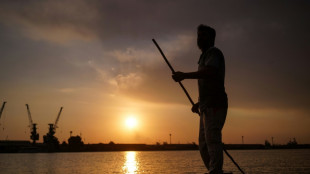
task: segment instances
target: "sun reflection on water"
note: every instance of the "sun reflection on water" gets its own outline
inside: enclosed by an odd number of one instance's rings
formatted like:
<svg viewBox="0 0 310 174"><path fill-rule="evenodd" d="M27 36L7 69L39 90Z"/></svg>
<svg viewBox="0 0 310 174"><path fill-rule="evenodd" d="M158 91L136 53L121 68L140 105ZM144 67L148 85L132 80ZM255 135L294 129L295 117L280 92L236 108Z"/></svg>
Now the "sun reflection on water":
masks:
<svg viewBox="0 0 310 174"><path fill-rule="evenodd" d="M130 151L132 152L126 152L126 160L123 167L123 172L127 174L133 174L137 172L138 170L138 162L136 160L136 152Z"/></svg>

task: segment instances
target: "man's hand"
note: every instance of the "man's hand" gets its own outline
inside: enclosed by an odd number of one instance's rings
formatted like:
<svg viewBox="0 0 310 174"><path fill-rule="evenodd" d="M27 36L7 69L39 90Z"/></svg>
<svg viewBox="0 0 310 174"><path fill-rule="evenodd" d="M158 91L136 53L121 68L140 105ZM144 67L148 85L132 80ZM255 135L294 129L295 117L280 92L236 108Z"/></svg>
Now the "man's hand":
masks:
<svg viewBox="0 0 310 174"><path fill-rule="evenodd" d="M192 110L193 113L198 113L199 115L199 103L197 103L193 105L191 110Z"/></svg>
<svg viewBox="0 0 310 174"><path fill-rule="evenodd" d="M185 79L185 73L181 72L177 71L179 72L175 72L172 76L172 78L173 78L175 82L179 82Z"/></svg>

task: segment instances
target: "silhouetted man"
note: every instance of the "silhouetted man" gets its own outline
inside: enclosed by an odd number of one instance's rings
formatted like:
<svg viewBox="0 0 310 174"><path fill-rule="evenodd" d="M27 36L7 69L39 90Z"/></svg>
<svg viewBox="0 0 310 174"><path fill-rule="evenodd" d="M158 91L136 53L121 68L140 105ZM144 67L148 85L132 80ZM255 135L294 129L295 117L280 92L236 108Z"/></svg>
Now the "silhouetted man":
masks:
<svg viewBox="0 0 310 174"><path fill-rule="evenodd" d="M208 26L202 24L198 26L197 36L197 44L202 53L199 59L198 71L185 73L183 72L177 72L171 76L177 82L187 79L198 79L199 95L199 102L192 107L192 111L198 113L200 112L200 120L199 145L200 153L205 165L209 171L210 174L222 174L223 160L222 134L221 132L226 118L228 103L224 85L225 73L225 63L223 54L218 48L214 47L214 44L216 33L214 29Z"/></svg>

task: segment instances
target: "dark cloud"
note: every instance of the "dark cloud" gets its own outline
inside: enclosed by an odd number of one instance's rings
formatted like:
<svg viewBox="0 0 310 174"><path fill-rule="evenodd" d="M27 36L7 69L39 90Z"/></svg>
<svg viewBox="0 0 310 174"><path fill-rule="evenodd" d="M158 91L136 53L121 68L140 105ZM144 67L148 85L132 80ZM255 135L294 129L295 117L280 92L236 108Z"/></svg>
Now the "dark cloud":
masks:
<svg viewBox="0 0 310 174"><path fill-rule="evenodd" d="M196 27L201 23L209 24L217 29L217 46L222 49L226 58L227 70L226 87L230 97L232 107L278 107L306 108L310 105L307 99L310 95L309 91L310 85L308 66L310 62L308 58L309 52L309 35L310 25L308 21L310 14L309 1L258 1L254 2L242 1L137 1L100 1L95 0L87 1L80 0L76 1L1 1L0 10L0 17L2 24L13 27L17 25L24 35L33 39L47 41L53 43L65 43L88 42L99 41L102 51L108 53L114 50L124 50L131 48L153 52L158 52L150 41L154 37L164 45L168 43L173 44L163 48L178 70L192 71L196 70L196 64L200 51L196 48L195 39L190 40L188 44L178 49L178 36L183 35L195 38ZM90 53L90 59L105 69L113 66L114 70L106 70L110 77L128 77L129 73L144 74L144 79L141 83L141 89L128 88L122 92L144 99L158 101L164 98L168 101L182 101L174 95L183 96L172 92L177 88L170 86L169 70L164 70L166 65L158 63L151 66L147 66L142 55L137 55L136 60L126 61L114 60L112 56L101 57L100 51L94 54ZM175 94L168 97L163 91ZM190 90L194 91L195 85L190 85ZM155 53L159 60L161 55ZM85 59L79 58L86 63ZM185 99L182 103L188 102ZM141 68L136 68L138 64ZM197 83L193 81L189 83Z"/></svg>

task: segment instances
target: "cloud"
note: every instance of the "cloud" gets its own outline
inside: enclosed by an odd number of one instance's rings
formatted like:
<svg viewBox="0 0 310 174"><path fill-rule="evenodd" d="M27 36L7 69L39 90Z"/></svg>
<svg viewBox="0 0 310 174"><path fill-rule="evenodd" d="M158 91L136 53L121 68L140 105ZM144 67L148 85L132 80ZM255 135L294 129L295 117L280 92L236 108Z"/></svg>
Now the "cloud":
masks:
<svg viewBox="0 0 310 174"><path fill-rule="evenodd" d="M159 36L166 37L174 33L178 33L181 31L188 31L192 25L188 26L186 23L194 23L195 27L202 17L198 17L195 21L189 18L189 14L193 14L192 9L198 8L203 9L199 4L191 3L187 1L180 1L176 4L163 1L103 1L93 0L89 1L83 0L77 0L73 3L69 0L61 1L57 0L37 1L20 1L12 3L11 1L1 1L0 12L0 21L5 24L11 26L16 26L28 37L37 40L44 40L57 43L67 43L75 40L90 41L94 39L107 40L111 41L116 38L120 38L124 40L129 39L142 39L147 37L150 39L154 36ZM184 5L190 9L184 11L183 9ZM177 10L173 13L170 13L171 9ZM186 20L185 24L183 20Z"/></svg>
<svg viewBox="0 0 310 174"><path fill-rule="evenodd" d="M191 1L181 0L176 3L162 0L154 1L137 1L133 0L123 1L117 0L111 1L87 0L77 0L73 3L69 0L62 1L58 0L37 1L33 0L31 1L18 1L13 3L12 1L1 1L0 12L0 18L2 22L11 25L18 25L30 37L34 39L42 39L57 43L68 42L72 40L83 40L88 41L94 39L108 40L110 41L116 38L129 39L137 39L150 38L154 36L160 36L166 38L172 35L191 31L201 23L206 23L211 25L220 30L225 29L231 25L237 25L245 30L250 29L243 27L258 24L256 28L263 31L266 28L272 28L277 31L281 30L283 32L288 29L294 24L302 27L307 20L307 1L301 1L297 4L290 1L262 1L254 3L250 3L246 1L229 2ZM299 29L305 32L308 27ZM286 12L294 9L294 13L288 13ZM229 38L233 35L226 34ZM264 8L264 14L260 11Z"/></svg>
<svg viewBox="0 0 310 174"><path fill-rule="evenodd" d="M141 76L135 73L130 73L126 75L119 74L121 75L116 76L115 80L116 80L118 87L122 89L134 88L139 86L142 82L142 80L143 80Z"/></svg>
<svg viewBox="0 0 310 174"><path fill-rule="evenodd" d="M103 68L98 66L94 60L88 60L87 63L91 69L92 68L97 73L99 78L101 79L99 80L109 80L108 77L109 79L109 74L108 70L103 69ZM109 69L112 70L114 69Z"/></svg>
<svg viewBox="0 0 310 174"><path fill-rule="evenodd" d="M178 87L175 82L172 81L171 76L171 72L155 45L150 41L151 44L143 49L139 49L134 47L130 47L123 49L112 50L105 53L106 56L113 60L117 60L118 64L113 69L113 76L110 72L110 84L115 86L120 95L138 99L141 100L148 100L152 102L170 102L183 103L183 100L178 100L184 96L179 91L175 92ZM158 41L172 65L178 65L177 67L182 65L183 61L192 63L186 56L187 52L191 45L195 46L195 44L193 36L187 35L178 35L168 40L159 39ZM167 95L168 93L172 95Z"/></svg>
<svg viewBox="0 0 310 174"><path fill-rule="evenodd" d="M142 48L138 49L134 47L128 47L124 49L117 49L110 51L108 51L105 55L117 60L120 64L128 65L129 64L136 64L137 69L140 65L141 64L146 64L150 65L151 64L158 63L156 56L155 52L154 52L149 49L144 49Z"/></svg>
<svg viewBox="0 0 310 174"><path fill-rule="evenodd" d="M87 41L95 39L96 35L91 28L97 21L97 13L87 2L82 0L73 1L53 1L50 0L46 1L19 1L13 3L9 1L2 1L0 8L0 20L1 22L10 26L16 26L22 30L26 36L35 40L45 40L58 43L65 43L74 40L82 40Z"/></svg>
<svg viewBox="0 0 310 174"><path fill-rule="evenodd" d="M297 107L306 108L309 104L308 99L310 95L309 90L310 86L308 74L308 45L310 27L307 16L309 16L309 3L305 1L263 1L252 3L245 1L231 2L191 1L181 0L176 3L172 1L103 1L95 0L87 1L81 0L73 1L16 1L0 1L0 22L9 26L18 27L26 37L36 40L41 40L57 44L83 42L100 42L103 55L95 55L91 51L90 62L82 61L97 74L98 80L110 85L128 86L128 79L139 81L134 88L144 87L138 91L131 91L133 86L126 88L128 94L138 93L137 97L147 98L150 93L159 94L158 100L167 96L162 95L163 91L173 92L173 88L167 87L170 83L169 70L151 41L154 36L177 71L193 71L197 69L196 64L199 54L195 41L196 28L201 22L215 27L218 33L216 44L225 54L227 71L226 86L232 106L261 107ZM84 74L90 74L89 69L83 69ZM189 88L195 90L193 84ZM141 91L147 94L141 95ZM171 100L178 102L169 96Z"/></svg>

